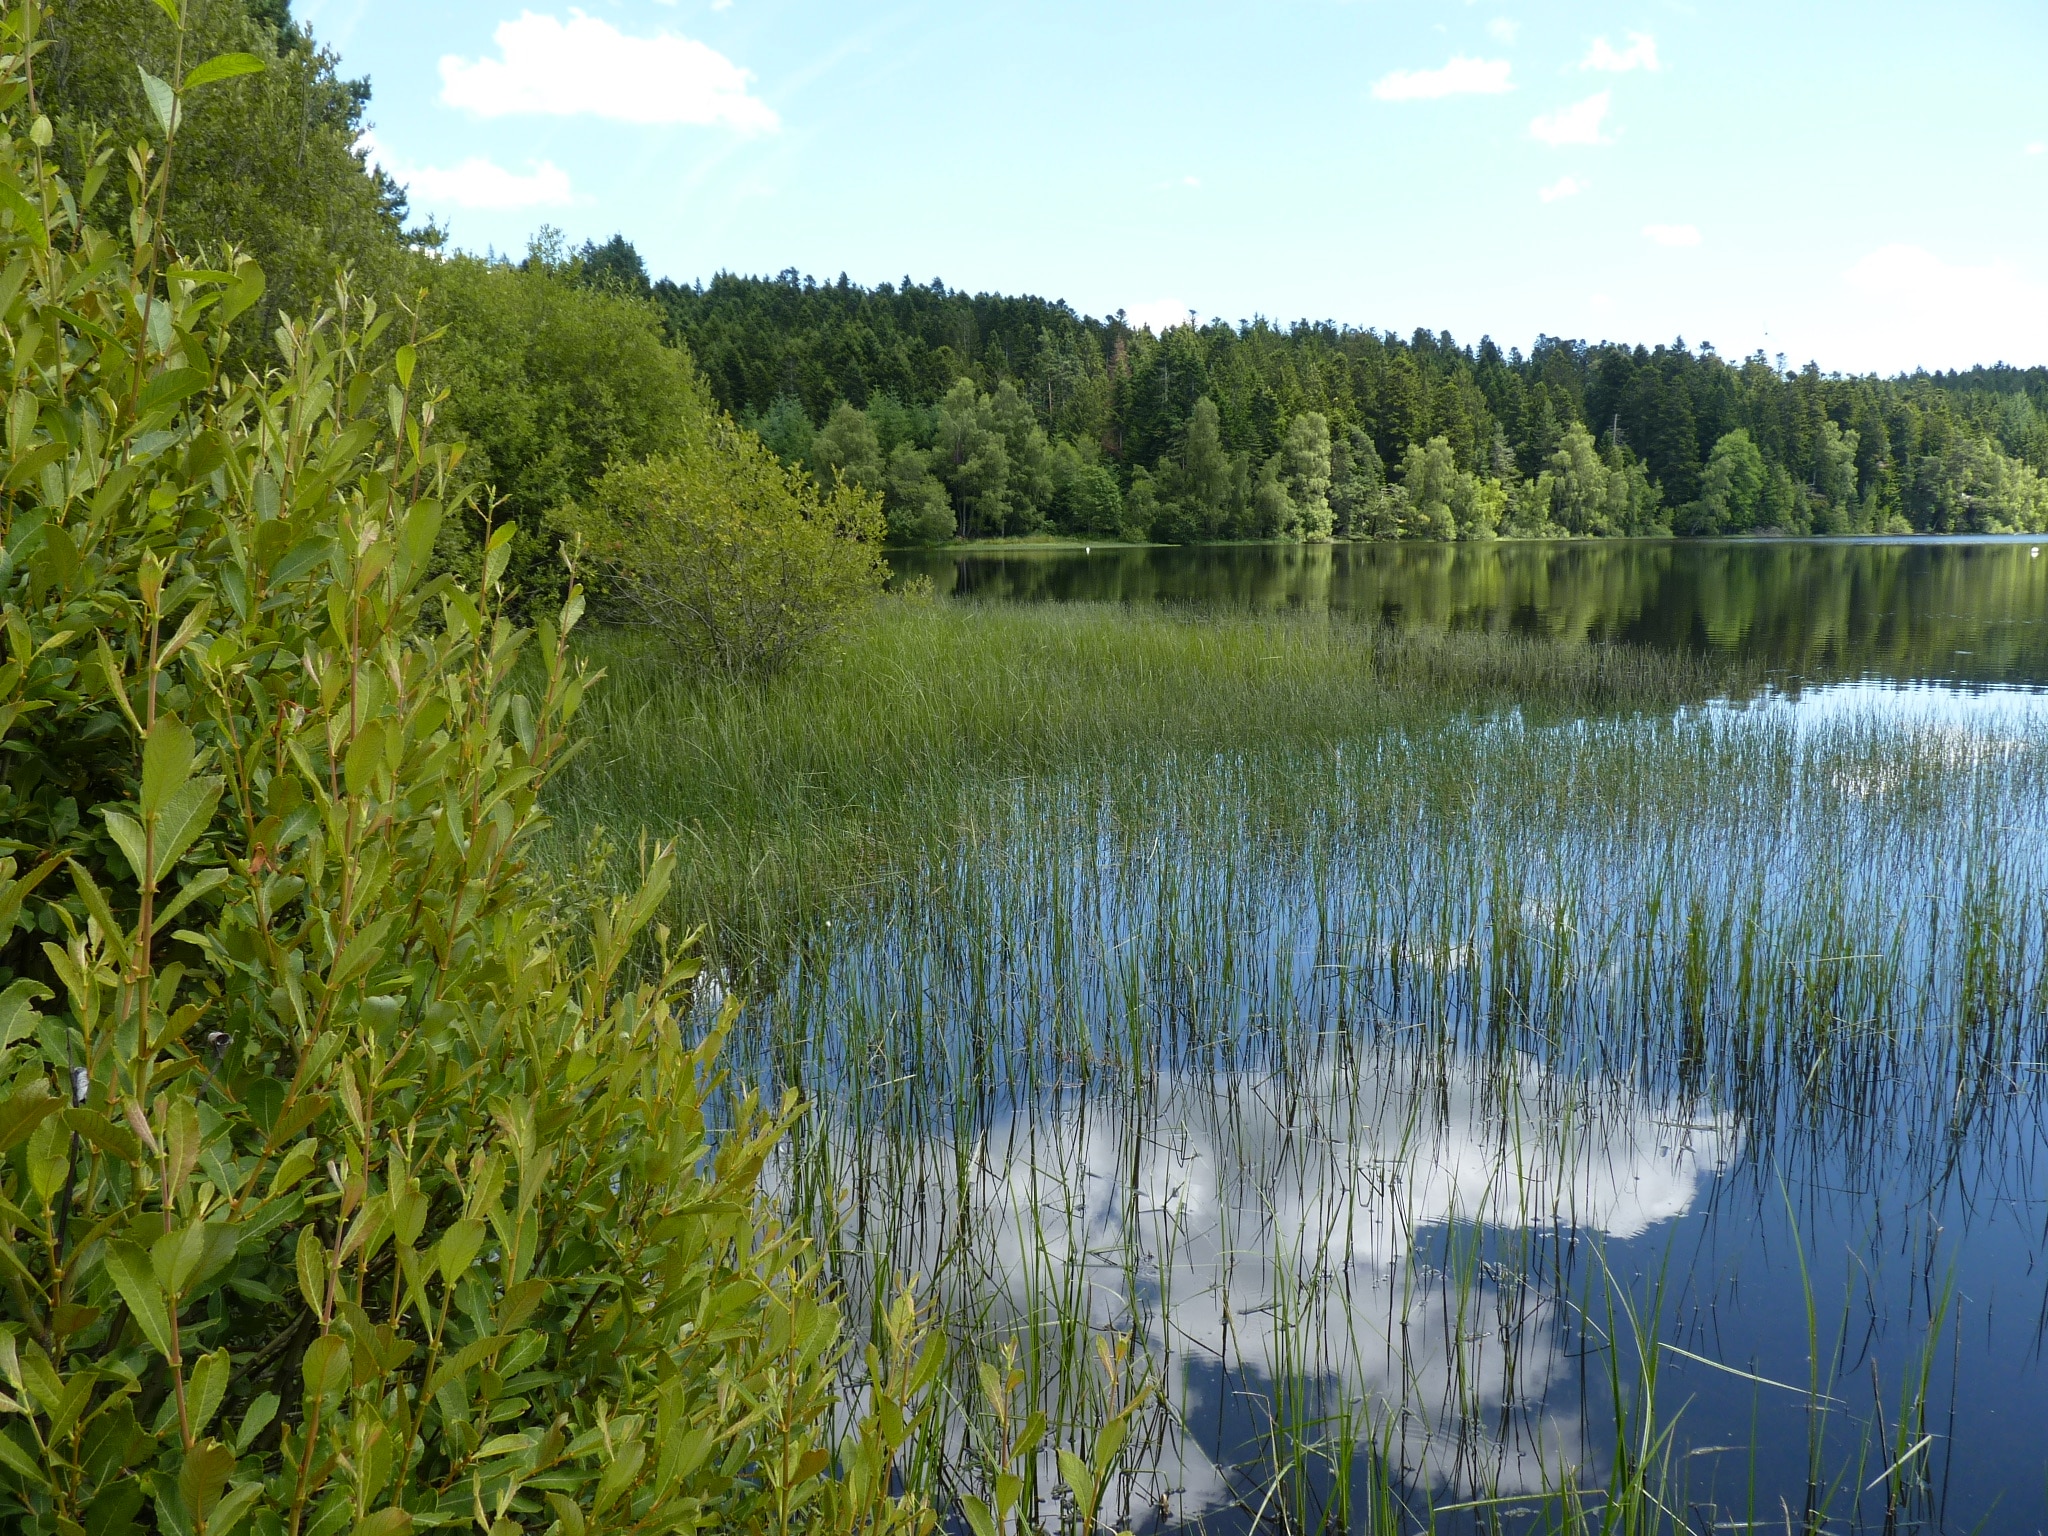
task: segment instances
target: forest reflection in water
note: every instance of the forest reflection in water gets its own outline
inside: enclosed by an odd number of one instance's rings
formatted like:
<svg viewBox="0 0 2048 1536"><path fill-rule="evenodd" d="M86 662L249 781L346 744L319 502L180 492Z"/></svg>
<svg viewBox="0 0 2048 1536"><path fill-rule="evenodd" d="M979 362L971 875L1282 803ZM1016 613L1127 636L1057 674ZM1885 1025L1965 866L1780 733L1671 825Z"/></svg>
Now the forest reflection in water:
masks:
<svg viewBox="0 0 2048 1536"><path fill-rule="evenodd" d="M928 576L941 594L991 601L1117 601L1236 608L1324 611L1406 627L1509 630L1560 639L1611 641L1735 654L1757 660L1787 676L1818 681L1865 677L1986 683L2048 684L2048 564L2040 538L1945 539L1501 541L1486 543L1408 543L891 551L896 577Z"/></svg>

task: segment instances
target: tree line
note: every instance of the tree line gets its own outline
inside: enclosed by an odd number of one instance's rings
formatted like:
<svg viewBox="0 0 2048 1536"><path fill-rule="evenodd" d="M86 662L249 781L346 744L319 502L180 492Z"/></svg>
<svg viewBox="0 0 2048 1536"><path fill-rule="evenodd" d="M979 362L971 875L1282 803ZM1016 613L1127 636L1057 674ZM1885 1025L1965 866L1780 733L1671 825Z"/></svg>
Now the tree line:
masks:
<svg viewBox="0 0 2048 1536"><path fill-rule="evenodd" d="M609 268L659 302L672 336L692 351L721 405L752 423L790 461L841 469L848 442L865 437L848 413L860 413L899 472L880 481L899 538L944 531L932 485L910 474L916 453L947 498L959 534L1120 533L1173 541L1272 536L1410 538L1776 531L1806 534L2037 532L2048 524L2048 369L2001 366L1894 378L1831 375L1754 355L1736 361L1682 339L1652 347L1540 337L1529 353L1418 330L1410 337L1325 323L1193 322L1155 334L1119 315L1096 319L1044 298L963 293L938 281L869 287L782 274L651 284L624 239L607 246Z"/></svg>

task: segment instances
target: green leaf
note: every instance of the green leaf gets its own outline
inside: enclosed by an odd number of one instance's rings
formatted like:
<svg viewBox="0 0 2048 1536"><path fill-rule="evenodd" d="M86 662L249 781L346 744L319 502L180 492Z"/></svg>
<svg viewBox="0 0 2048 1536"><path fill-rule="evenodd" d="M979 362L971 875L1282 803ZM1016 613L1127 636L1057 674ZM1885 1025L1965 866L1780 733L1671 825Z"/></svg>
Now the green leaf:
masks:
<svg viewBox="0 0 2048 1536"><path fill-rule="evenodd" d="M31 1005L35 1002L51 1000L54 995L49 988L32 979L23 978L14 982L0 993L0 1049L12 1044L15 1040L32 1034L40 1017Z"/></svg>
<svg viewBox="0 0 2048 1536"><path fill-rule="evenodd" d="M325 562L333 551L334 542L331 538L315 537L303 540L291 547L270 570L266 578L269 585L275 587L289 583Z"/></svg>
<svg viewBox="0 0 2048 1536"><path fill-rule="evenodd" d="M29 873L18 878L10 878L0 885L0 942L14 926L24 901L63 860L61 855L53 854L46 858Z"/></svg>
<svg viewBox="0 0 2048 1536"><path fill-rule="evenodd" d="M345 756L344 779L347 794L360 797L368 789L373 775L382 762L385 743L385 728L382 719L372 719L363 723Z"/></svg>
<svg viewBox="0 0 2048 1536"><path fill-rule="evenodd" d="M183 23L176 0L154 0L155 4L171 21L176 26L182 27Z"/></svg>
<svg viewBox="0 0 2048 1536"><path fill-rule="evenodd" d="M219 1349L201 1358L192 1371L188 1388L188 1412L192 1431L196 1436L205 1430L224 1398L230 1380L230 1358L226 1349Z"/></svg>
<svg viewBox="0 0 2048 1536"><path fill-rule="evenodd" d="M406 1536L413 1528L413 1515L404 1509L393 1507L373 1513L365 1517L355 1525L353 1536Z"/></svg>
<svg viewBox="0 0 2048 1536"><path fill-rule="evenodd" d="M13 212L16 223L39 249L47 247L48 241L46 226L40 214L17 187L0 180L0 206Z"/></svg>
<svg viewBox="0 0 2048 1536"><path fill-rule="evenodd" d="M401 387L409 389L416 364L417 356L416 350L410 343L398 347L395 359L395 369Z"/></svg>
<svg viewBox="0 0 2048 1536"><path fill-rule="evenodd" d="M238 1456L246 1452L255 1439L272 1421L280 1405L280 1400L275 1393L264 1392L252 1402L244 1417L236 1436L234 1448Z"/></svg>
<svg viewBox="0 0 2048 1536"><path fill-rule="evenodd" d="M0 1104L0 1152L5 1152L27 1138L48 1115L58 1112L63 1102L51 1094L47 1082L38 1075Z"/></svg>
<svg viewBox="0 0 2048 1536"><path fill-rule="evenodd" d="M189 367L168 370L151 379L139 394L137 408L138 418L145 418L158 409L183 400L207 386L211 381L210 375L203 370Z"/></svg>
<svg viewBox="0 0 2048 1536"><path fill-rule="evenodd" d="M169 1316L162 1293L158 1287L149 1255L133 1243L116 1240L107 1243L103 1264L125 1303L149 1342L167 1361L171 1355Z"/></svg>
<svg viewBox="0 0 2048 1536"><path fill-rule="evenodd" d="M137 65L149 104L161 130L168 136L173 133L176 120L176 96L169 84ZM161 6L166 0L157 0Z"/></svg>
<svg viewBox="0 0 2048 1536"><path fill-rule="evenodd" d="M195 756L195 743L191 732L175 716L161 715L150 729L143 753L143 766L139 806L141 818L145 823L162 810L171 796L189 780Z"/></svg>
<svg viewBox="0 0 2048 1536"><path fill-rule="evenodd" d="M194 1219L158 1237L149 1252L154 1280L165 1295L174 1297L182 1295L205 1255L206 1233L202 1222Z"/></svg>
<svg viewBox="0 0 2048 1536"><path fill-rule="evenodd" d="M296 1250L296 1270L302 1296L310 1309L317 1315L324 1311L326 1283L326 1253L315 1227L309 1224L301 1228Z"/></svg>
<svg viewBox="0 0 2048 1536"><path fill-rule="evenodd" d="M143 827L131 817L121 812L102 808L101 813L108 831L138 880L142 878L147 867L147 840Z"/></svg>
<svg viewBox="0 0 2048 1536"><path fill-rule="evenodd" d="M228 1477L234 1469L235 1458L232 1452L218 1441L208 1440L195 1445L186 1454L178 1479L178 1487L187 1505L203 1523L219 1502Z"/></svg>
<svg viewBox="0 0 2048 1536"><path fill-rule="evenodd" d="M22 1447L10 1432L0 1430L0 1465L24 1479L30 1487L43 1488L48 1486L48 1472L40 1458Z"/></svg>
<svg viewBox="0 0 2048 1536"><path fill-rule="evenodd" d="M484 1240L486 1226L481 1220L467 1219L456 1223L445 1232L437 1247L436 1262L445 1284L452 1287L468 1269Z"/></svg>
<svg viewBox="0 0 2048 1536"><path fill-rule="evenodd" d="M1085 1517L1092 1514L1096 1507L1096 1480L1093 1471L1082 1458L1069 1450L1062 1448L1057 1451L1057 1459L1063 1477Z"/></svg>
<svg viewBox="0 0 2048 1536"><path fill-rule="evenodd" d="M93 920L97 923L118 960L126 964L128 952L126 931L114 918L104 896L85 867L73 859L70 863L75 889ZM53 962L64 952L51 945L45 945L45 952L52 955ZM69 960L57 966L61 976Z"/></svg>
<svg viewBox="0 0 2048 1536"><path fill-rule="evenodd" d="M350 1376L350 1360L348 1347L342 1338L333 1333L316 1338L308 1347L302 1359L302 1374L308 1398L321 1398L341 1389Z"/></svg>
<svg viewBox="0 0 2048 1536"><path fill-rule="evenodd" d="M266 66L261 58L245 51L219 54L196 67L185 76L183 89L187 91L224 80L261 72Z"/></svg>
<svg viewBox="0 0 2048 1536"><path fill-rule="evenodd" d="M191 902L210 893L228 881L231 873L227 869L217 867L199 871L181 887L177 895L157 909L155 919L157 929L162 929Z"/></svg>
<svg viewBox="0 0 2048 1536"><path fill-rule="evenodd" d="M962 1512L975 1536L999 1536L997 1525L987 1506L980 1499L964 1495L960 1500Z"/></svg>
<svg viewBox="0 0 2048 1536"><path fill-rule="evenodd" d="M231 1536L232 1531L255 1504L264 1491L264 1484L253 1481L238 1485L225 1496L215 1508L207 1524L207 1536Z"/></svg>
<svg viewBox="0 0 2048 1536"><path fill-rule="evenodd" d="M115 1123L96 1110L85 1107L74 1107L62 1110L62 1117L67 1126L95 1148L121 1162L135 1164L141 1160L141 1144L130 1128Z"/></svg>
<svg viewBox="0 0 2048 1536"><path fill-rule="evenodd" d="M208 829L222 793L223 779L210 776L189 782L174 795L164 809L156 830L154 879L160 883L197 838Z"/></svg>

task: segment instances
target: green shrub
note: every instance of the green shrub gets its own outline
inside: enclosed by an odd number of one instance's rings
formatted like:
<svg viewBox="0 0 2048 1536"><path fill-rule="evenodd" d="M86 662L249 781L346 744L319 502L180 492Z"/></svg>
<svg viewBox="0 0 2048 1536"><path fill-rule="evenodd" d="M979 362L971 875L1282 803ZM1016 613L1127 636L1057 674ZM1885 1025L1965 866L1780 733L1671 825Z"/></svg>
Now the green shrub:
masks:
<svg viewBox="0 0 2048 1536"><path fill-rule="evenodd" d="M654 629L693 668L734 676L775 673L833 629L880 588L887 572L878 549L885 526L877 497L836 476L831 491L822 493L805 472L786 468L755 434L719 417L680 452L610 469L585 506L571 509L561 518L625 617Z"/></svg>
<svg viewBox="0 0 2048 1536"><path fill-rule="evenodd" d="M570 924L535 894L522 863L590 676L567 653L580 595L529 638L501 613L506 531L493 537L477 592L427 574L454 457L433 447L412 344L376 347L391 318L340 290L335 309L278 327L282 367L264 379L226 377L229 326L264 289L254 264L225 255L208 271L174 260L143 213L123 245L82 225L72 211L90 197L49 170L29 76L38 11L30 0L0 25L0 321L7 461L0 539L0 1197L0 1523L27 1532L392 1534L436 1525L509 1532L929 1529L929 1513L889 1499L889 1476L939 1364L902 1300L867 1363L874 1414L838 1456L840 1323L805 1246L762 1214L756 1183L790 1113L718 1088L715 1036L690 1046L678 1026L691 946L647 927L673 869L667 849L648 853L637 889ZM164 162L133 156L129 207L161 206ZM180 93L150 81L168 136Z"/></svg>

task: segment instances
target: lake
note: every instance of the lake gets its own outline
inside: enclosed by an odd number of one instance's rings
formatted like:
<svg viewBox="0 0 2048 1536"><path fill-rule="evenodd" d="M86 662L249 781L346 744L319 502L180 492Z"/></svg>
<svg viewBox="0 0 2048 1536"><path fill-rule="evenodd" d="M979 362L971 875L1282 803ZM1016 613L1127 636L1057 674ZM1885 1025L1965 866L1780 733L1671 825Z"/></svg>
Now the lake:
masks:
<svg viewBox="0 0 2048 1536"><path fill-rule="evenodd" d="M1719 652L1757 658L1789 679L1867 677L1906 681L2040 684L2048 681L2048 563L2038 537L1976 539L1809 540L1508 541L1470 544L1374 543L1344 545L891 551L896 577L928 576L941 594L997 601L1086 600L1321 611L1402 626L1492 630Z"/></svg>
<svg viewBox="0 0 2048 1536"><path fill-rule="evenodd" d="M1586 715L1461 708L1323 742L1243 742L983 785L950 836L814 933L748 1007L743 1069L813 1096L775 1185L819 1239L857 1317L898 1277L917 1276L960 1360L1016 1363L1007 1421L963 1364L944 1433L948 1460L971 1466L1032 1406L1050 1417L1049 1441L1014 1461L1047 1528L1075 1519L1053 1446L1086 1456L1094 1429L1146 1382L1102 1515L1152 1531L1409 1530L2035 1530L2048 1520L2048 709L2048 566L2027 540L949 552L896 559L944 593L994 604L1116 601L1203 613L1302 609L1413 629L1494 630L1709 653L1753 663L1762 689Z"/></svg>

